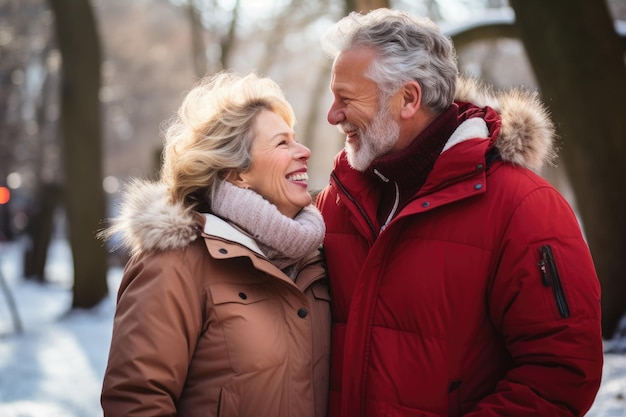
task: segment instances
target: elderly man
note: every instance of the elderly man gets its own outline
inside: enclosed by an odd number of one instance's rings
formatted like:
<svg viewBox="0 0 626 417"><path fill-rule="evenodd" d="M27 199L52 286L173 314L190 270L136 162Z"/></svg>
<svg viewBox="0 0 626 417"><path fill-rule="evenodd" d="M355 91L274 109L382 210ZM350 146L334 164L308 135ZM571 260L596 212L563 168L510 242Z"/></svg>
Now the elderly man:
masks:
<svg viewBox="0 0 626 417"><path fill-rule="evenodd" d="M475 82L459 80L454 46L430 20L414 18L403 12L381 9L363 15L354 13L341 20L322 37L323 48L334 58L330 88L334 97L327 120L345 134L345 149L337 156L329 184L318 197L317 204L326 220L327 234L324 243L331 286L333 316L330 417L387 416L582 416L590 408L600 384L603 357L600 321L600 290L592 259L575 216L565 199L535 172L553 157L553 124L534 94L518 91L495 93Z"/></svg>

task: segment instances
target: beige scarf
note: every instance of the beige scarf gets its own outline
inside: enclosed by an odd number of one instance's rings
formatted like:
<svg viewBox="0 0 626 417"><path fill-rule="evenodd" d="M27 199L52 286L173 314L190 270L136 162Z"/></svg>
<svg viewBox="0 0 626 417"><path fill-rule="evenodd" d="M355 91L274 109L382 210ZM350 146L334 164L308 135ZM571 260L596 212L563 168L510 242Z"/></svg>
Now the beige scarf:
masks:
<svg viewBox="0 0 626 417"><path fill-rule="evenodd" d="M323 219L319 211L311 205L304 208L292 219L282 214L276 207L257 193L251 190L238 187L227 181L219 181L212 203L212 210L214 214L227 220L251 236L259 245L270 261L293 279L295 272L293 267L304 257L322 245L325 232L325 227Z"/></svg>

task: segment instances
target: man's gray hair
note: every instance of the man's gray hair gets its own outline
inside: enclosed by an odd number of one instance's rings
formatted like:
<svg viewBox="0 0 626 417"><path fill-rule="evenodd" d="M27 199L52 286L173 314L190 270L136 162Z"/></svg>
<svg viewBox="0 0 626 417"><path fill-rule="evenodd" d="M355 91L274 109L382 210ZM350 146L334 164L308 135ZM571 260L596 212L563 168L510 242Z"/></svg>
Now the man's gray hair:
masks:
<svg viewBox="0 0 626 417"><path fill-rule="evenodd" d="M432 112L440 113L446 110L453 101L458 72L456 53L451 40L429 19L414 17L403 11L384 9L375 9L367 14L351 13L329 28L321 38L322 48L334 59L340 52L359 47L368 47L376 50L376 56L366 75L377 84L384 95L394 94L404 83L414 80L420 84L422 91L422 104Z"/></svg>

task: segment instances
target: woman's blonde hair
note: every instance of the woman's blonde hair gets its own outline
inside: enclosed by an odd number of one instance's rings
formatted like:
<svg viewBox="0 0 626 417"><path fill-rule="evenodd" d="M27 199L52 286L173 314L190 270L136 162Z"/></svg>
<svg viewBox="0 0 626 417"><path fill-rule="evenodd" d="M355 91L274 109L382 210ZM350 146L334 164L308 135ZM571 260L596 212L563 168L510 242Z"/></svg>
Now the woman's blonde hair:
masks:
<svg viewBox="0 0 626 417"><path fill-rule="evenodd" d="M275 112L292 128L295 123L295 117L291 105L287 102L281 89L277 83L268 78L262 78L253 73L243 76L230 72L222 72L213 76L205 77L188 93L176 115L170 120L166 128L161 179L167 186L170 199L174 202L180 202L189 207L211 203L216 188L216 180L232 171L242 172L250 167L253 136L252 128L257 115L264 110Z"/></svg>

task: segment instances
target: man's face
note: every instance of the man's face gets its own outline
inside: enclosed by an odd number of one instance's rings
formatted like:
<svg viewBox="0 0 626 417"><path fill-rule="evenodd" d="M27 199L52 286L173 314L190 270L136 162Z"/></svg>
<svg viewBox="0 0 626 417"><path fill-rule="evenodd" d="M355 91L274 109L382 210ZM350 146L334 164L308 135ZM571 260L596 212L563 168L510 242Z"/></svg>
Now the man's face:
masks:
<svg viewBox="0 0 626 417"><path fill-rule="evenodd" d="M365 76L375 54L372 49L360 48L343 52L336 58L332 69L330 89L333 94L334 99L327 116L329 123L337 126L341 132L346 135L345 147L349 163L353 168L364 172L374 159L391 151L399 139L399 126L394 118L391 97L381 97L377 84Z"/></svg>

